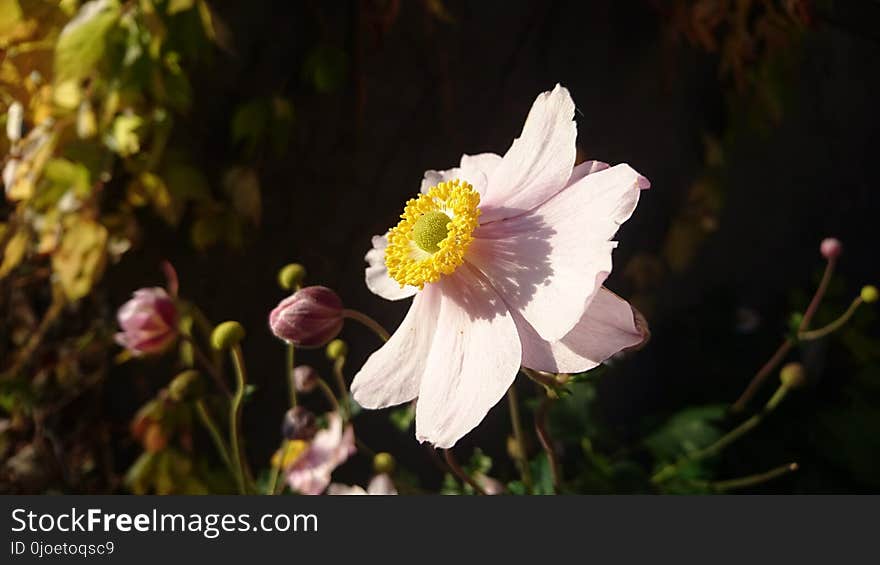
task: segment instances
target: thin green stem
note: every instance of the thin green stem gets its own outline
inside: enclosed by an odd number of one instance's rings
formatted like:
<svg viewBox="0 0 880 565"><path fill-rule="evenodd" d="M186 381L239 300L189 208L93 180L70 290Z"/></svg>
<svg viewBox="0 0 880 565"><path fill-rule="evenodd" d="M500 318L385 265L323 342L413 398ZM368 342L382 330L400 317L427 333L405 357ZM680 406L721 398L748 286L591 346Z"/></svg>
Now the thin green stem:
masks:
<svg viewBox="0 0 880 565"><path fill-rule="evenodd" d="M332 389L324 379L320 378L317 381L318 385L321 389L325 396L332 406L335 411L341 413L341 409L339 401L336 396Z"/></svg>
<svg viewBox="0 0 880 565"><path fill-rule="evenodd" d="M236 344L230 349L236 376L236 389L230 407L230 430L231 456L236 469L235 475L240 493L245 495L248 491L247 480L248 474L246 470L247 466L242 452L241 429L241 414L247 379L243 356L240 346Z"/></svg>
<svg viewBox="0 0 880 565"><path fill-rule="evenodd" d="M197 413L202 424L208 432L222 460L234 477L236 473L231 461L228 448L218 427L210 414L204 401L200 399L196 401L196 407Z"/></svg>
<svg viewBox="0 0 880 565"><path fill-rule="evenodd" d="M652 483L659 484L675 476L682 466L716 455L722 451L728 446L745 435L760 424L762 420L780 404L787 394L789 389L786 385L782 384L767 403L762 411L752 416L711 444L703 448L681 457L675 462L664 467L651 478Z"/></svg>
<svg viewBox="0 0 880 565"><path fill-rule="evenodd" d="M190 345L196 358L209 374L222 392L228 397L233 396L221 373L217 367L204 353L196 341L191 335L185 334L181 334L183 339Z"/></svg>
<svg viewBox="0 0 880 565"><path fill-rule="evenodd" d="M343 408L343 415L344 420L349 420L351 412L349 401L349 395L348 388L346 384L343 372L345 361L345 356L336 359L333 364L333 372L336 379L340 394L339 399L339 403Z"/></svg>
<svg viewBox="0 0 880 565"><path fill-rule="evenodd" d="M274 467L271 484L267 487L266 495L273 495L278 494L279 478L287 458L290 445L290 441L284 440L281 452L281 457L278 465Z"/></svg>
<svg viewBox="0 0 880 565"><path fill-rule="evenodd" d="M759 485L787 474L797 471L799 467L797 463L791 463L770 470L763 473L756 474L736 479L715 482L710 484L711 488L719 492L724 492Z"/></svg>
<svg viewBox="0 0 880 565"><path fill-rule="evenodd" d="M294 377L295 359L295 346L289 342L286 347L286 372L290 398L290 404L291 408L297 407L297 396L296 385Z"/></svg>
<svg viewBox="0 0 880 565"><path fill-rule="evenodd" d="M368 328L384 341L388 341L390 339L390 335L384 327L371 317L359 311L350 309L345 309L342 316L355 320Z"/></svg>
<svg viewBox="0 0 880 565"><path fill-rule="evenodd" d="M508 390L507 394L510 410L510 415L512 427L518 451L517 456L517 461L524 486L528 493L532 493L532 479L527 457L525 439L521 423L517 394L515 388L515 383L513 383Z"/></svg>
<svg viewBox="0 0 880 565"><path fill-rule="evenodd" d="M826 336L834 332L847 323L852 316L863 302L862 297L856 297L852 302L844 313L834 321L823 327L815 330L802 332L798 334L798 338L805 341L818 339Z"/></svg>

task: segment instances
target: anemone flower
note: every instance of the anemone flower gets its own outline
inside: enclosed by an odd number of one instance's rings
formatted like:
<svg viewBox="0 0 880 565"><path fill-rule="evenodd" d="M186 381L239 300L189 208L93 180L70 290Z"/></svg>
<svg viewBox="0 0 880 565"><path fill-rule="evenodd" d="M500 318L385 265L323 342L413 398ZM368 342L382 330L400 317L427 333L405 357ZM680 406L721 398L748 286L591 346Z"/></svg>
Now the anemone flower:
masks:
<svg viewBox="0 0 880 565"><path fill-rule="evenodd" d="M344 426L342 419L339 414L334 412L328 415L328 427L317 432L303 454L296 459L292 466L287 469L287 480L291 489L305 495L317 495L324 491L330 483L332 472L356 451L353 429L351 425Z"/></svg>
<svg viewBox="0 0 880 565"><path fill-rule="evenodd" d="M463 155L458 168L425 172L420 195L407 202L400 222L383 236L373 237L373 247L367 254L366 285L376 294L392 301L415 296L405 319L385 345L371 355L352 383L353 398L364 408L377 409L417 399L416 437L447 449L477 425L510 387L521 366L549 372L581 372L594 367L616 353L643 342L645 329L628 303L601 286L612 269L613 235L635 210L640 194L651 183L626 164L612 166L592 160L576 166L574 104L566 88L558 86L537 96L522 131L503 157L495 154Z"/></svg>
<svg viewBox="0 0 880 565"><path fill-rule="evenodd" d="M368 484L366 489L358 485L347 485L336 483L331 484L327 490L327 494L332 495L397 495L398 493L389 475L382 473L373 477Z"/></svg>
<svg viewBox="0 0 880 565"><path fill-rule="evenodd" d="M133 297L120 308L117 313L118 322L122 331L115 335L115 341L136 356L156 354L163 352L176 340L178 333L177 325L178 313L174 301L162 287L141 288L133 293Z"/></svg>

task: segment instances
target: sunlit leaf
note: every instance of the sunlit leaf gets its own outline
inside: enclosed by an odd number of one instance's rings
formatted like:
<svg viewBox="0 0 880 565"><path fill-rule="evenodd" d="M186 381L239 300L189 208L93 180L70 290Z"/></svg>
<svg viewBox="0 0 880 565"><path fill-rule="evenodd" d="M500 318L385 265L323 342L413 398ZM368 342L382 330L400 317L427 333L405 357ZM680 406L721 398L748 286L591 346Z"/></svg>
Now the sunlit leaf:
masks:
<svg viewBox="0 0 880 565"><path fill-rule="evenodd" d="M60 246L52 256L52 267L62 290L69 300L74 301L87 295L95 282L102 274L106 261L106 244L108 236L106 228L97 222L80 218L73 221L65 230Z"/></svg>
<svg viewBox="0 0 880 565"><path fill-rule="evenodd" d="M18 231L8 241L4 250L3 249L2 263L0 263L0 278L4 277L20 264L26 254L28 245L30 239L27 233L23 231Z"/></svg>
<svg viewBox="0 0 880 565"><path fill-rule="evenodd" d="M77 14L64 28L59 36L55 51L55 66L56 80L60 82L70 79L77 79L87 76L101 60L106 50L108 34L118 20L120 13L120 6L116 0L92 0L83 4Z"/></svg>

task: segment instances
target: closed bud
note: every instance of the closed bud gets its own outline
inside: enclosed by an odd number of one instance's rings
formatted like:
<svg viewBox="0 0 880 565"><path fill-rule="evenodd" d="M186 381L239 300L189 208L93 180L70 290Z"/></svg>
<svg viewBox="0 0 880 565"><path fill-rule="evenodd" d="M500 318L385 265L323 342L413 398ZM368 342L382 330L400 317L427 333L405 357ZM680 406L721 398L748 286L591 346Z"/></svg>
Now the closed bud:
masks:
<svg viewBox="0 0 880 565"><path fill-rule="evenodd" d="M282 436L288 440L302 440L307 441L312 439L317 431L316 419L313 413L307 409L300 406L296 406L286 412L282 424Z"/></svg>
<svg viewBox="0 0 880 565"><path fill-rule="evenodd" d="M302 393L308 393L312 391L317 387L320 376L313 367L306 365L300 365L293 369L293 378L296 391Z"/></svg>
<svg viewBox="0 0 880 565"><path fill-rule="evenodd" d="M347 343L340 339L335 339L328 344L325 351L326 355L329 360L334 361L343 358L347 355L348 349Z"/></svg>
<svg viewBox="0 0 880 565"><path fill-rule="evenodd" d="M789 388L793 389L803 386L806 382L806 373L802 364L795 362L784 365L780 371L779 377L782 384Z"/></svg>
<svg viewBox="0 0 880 565"><path fill-rule="evenodd" d="M842 244L837 238L824 238L820 245L820 253L824 258L829 260L837 258L842 253Z"/></svg>
<svg viewBox="0 0 880 565"><path fill-rule="evenodd" d="M306 270L301 264L295 263L287 265L280 270L278 274L278 282L280 287L285 290L290 290L302 284L306 275Z"/></svg>
<svg viewBox="0 0 880 565"><path fill-rule="evenodd" d="M375 473L380 474L392 474L395 468L395 461L392 455L386 452L380 452L375 455L373 459L373 468Z"/></svg>
<svg viewBox="0 0 880 565"><path fill-rule="evenodd" d="M335 292L323 286L309 286L301 289L282 301L270 314L269 319L270 328L276 336L299 347L310 348L321 347L336 337L342 329L344 322L342 302Z"/></svg>
<svg viewBox="0 0 880 565"><path fill-rule="evenodd" d="M202 383L200 375L197 370L187 370L177 375L171 382L168 388L171 399L178 402L191 400L200 396L203 391Z"/></svg>
<svg viewBox="0 0 880 565"><path fill-rule="evenodd" d="M245 338L245 331L242 325L235 321L228 321L220 324L214 329L211 335L211 343L213 348L220 351L233 347Z"/></svg>
<svg viewBox="0 0 880 565"><path fill-rule="evenodd" d="M866 285L861 289L860 293L860 297L863 302L868 304L876 302L878 299L878 290L876 286L870 285Z"/></svg>

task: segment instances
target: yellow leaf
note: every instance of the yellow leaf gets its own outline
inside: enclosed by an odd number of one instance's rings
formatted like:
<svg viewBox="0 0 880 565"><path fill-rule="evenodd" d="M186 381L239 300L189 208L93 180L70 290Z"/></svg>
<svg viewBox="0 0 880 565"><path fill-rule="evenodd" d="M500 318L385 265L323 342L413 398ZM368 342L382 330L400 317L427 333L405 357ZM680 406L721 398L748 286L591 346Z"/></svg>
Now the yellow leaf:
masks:
<svg viewBox="0 0 880 565"><path fill-rule="evenodd" d="M4 277L20 264L26 254L29 238L27 233L23 231L19 231L11 237L4 249L2 263L0 263L0 278Z"/></svg>
<svg viewBox="0 0 880 565"><path fill-rule="evenodd" d="M102 225L90 220L75 218L65 231L60 245L52 257L52 267L62 290L70 301L74 301L87 295L102 273L106 262L106 246L108 235L106 228Z"/></svg>
<svg viewBox="0 0 880 565"><path fill-rule="evenodd" d="M169 0L167 7L167 11L168 15L172 15L179 12L186 11L192 8L195 3L195 0Z"/></svg>
<svg viewBox="0 0 880 565"><path fill-rule="evenodd" d="M77 14L64 28L58 38L55 51L55 71L57 80L79 79L88 75L101 60L105 51L108 33L116 23L120 14L120 5L114 0L93 0L83 4Z"/></svg>

